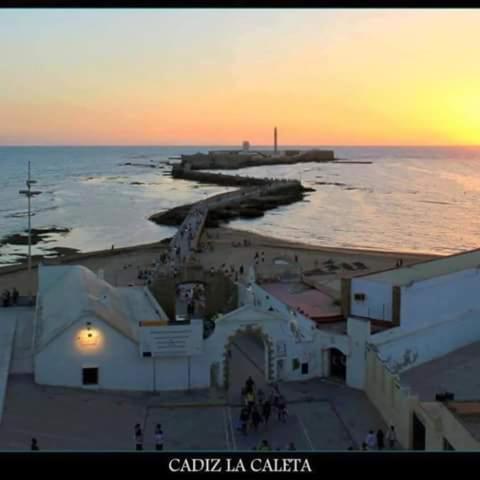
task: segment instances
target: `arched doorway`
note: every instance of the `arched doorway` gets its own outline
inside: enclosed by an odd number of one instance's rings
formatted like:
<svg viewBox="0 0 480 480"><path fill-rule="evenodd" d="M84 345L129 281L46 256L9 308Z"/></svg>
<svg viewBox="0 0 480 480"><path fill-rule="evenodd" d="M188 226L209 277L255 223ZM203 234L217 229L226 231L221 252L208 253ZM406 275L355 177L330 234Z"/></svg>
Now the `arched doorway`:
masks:
<svg viewBox="0 0 480 480"><path fill-rule="evenodd" d="M327 376L333 379L338 380L344 382L346 381L346 356L343 352L336 348L332 347L327 350Z"/></svg>
<svg viewBox="0 0 480 480"><path fill-rule="evenodd" d="M243 329L239 329L229 336L225 347L223 372L224 376L224 386L228 393L231 400L236 401L240 400L242 390L248 377L251 376L255 382L257 389L260 388L265 391L268 384L275 379L273 360L273 343L270 337L264 333L260 327L250 327Z"/></svg>

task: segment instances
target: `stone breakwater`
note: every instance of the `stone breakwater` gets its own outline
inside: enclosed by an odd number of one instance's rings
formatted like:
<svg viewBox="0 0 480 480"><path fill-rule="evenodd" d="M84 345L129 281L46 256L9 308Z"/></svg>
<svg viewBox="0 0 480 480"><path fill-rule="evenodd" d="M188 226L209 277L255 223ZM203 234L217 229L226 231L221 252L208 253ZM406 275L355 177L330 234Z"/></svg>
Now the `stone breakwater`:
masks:
<svg viewBox="0 0 480 480"><path fill-rule="evenodd" d="M287 180L263 179L205 172L194 171L183 167L183 165L176 165L171 172L173 177L199 182L227 186L239 186L238 190L214 196L196 203L181 206L153 215L148 219L161 225L177 226L181 225L193 207L201 205L208 207L208 215L205 223L206 227L217 227L222 223L238 218L255 218L263 216L265 211L303 200L306 193L314 190L306 188L297 180Z"/></svg>

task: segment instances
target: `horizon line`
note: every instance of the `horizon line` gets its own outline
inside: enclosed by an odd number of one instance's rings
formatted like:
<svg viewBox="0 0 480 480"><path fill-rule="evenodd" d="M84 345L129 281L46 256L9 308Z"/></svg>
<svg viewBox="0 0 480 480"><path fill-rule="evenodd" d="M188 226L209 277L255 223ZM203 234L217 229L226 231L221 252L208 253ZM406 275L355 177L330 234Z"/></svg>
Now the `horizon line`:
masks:
<svg viewBox="0 0 480 480"><path fill-rule="evenodd" d="M0 148L94 148L109 148L118 147L122 148L131 147L148 147L153 148L184 147L227 147L242 150L241 145L235 144L217 144L213 143L205 144L189 144L183 143L181 144L0 144ZM358 148L358 147L371 148L439 148L479 148L480 144L286 144L282 146L278 146L279 150L287 148L300 147L312 147L316 148L323 147ZM255 148L269 148L274 146L269 144L250 145L250 150L255 150Z"/></svg>

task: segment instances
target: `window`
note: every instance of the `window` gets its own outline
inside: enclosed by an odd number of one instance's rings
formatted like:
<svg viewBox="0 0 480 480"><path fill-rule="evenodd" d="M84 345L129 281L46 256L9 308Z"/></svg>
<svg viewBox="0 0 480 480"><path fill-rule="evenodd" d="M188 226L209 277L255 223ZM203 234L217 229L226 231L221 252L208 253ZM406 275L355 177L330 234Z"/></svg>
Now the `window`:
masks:
<svg viewBox="0 0 480 480"><path fill-rule="evenodd" d="M295 358L295 359L292 360L292 369L294 370L298 370L296 369L300 368L300 364L299 360Z"/></svg>
<svg viewBox="0 0 480 480"><path fill-rule="evenodd" d="M87 368L83 368L82 371L82 381L83 385L98 385L98 368L96 367L91 367Z"/></svg>
<svg viewBox="0 0 480 480"><path fill-rule="evenodd" d="M309 364L307 363L302 363L301 366L301 373L305 375L306 374L308 374L309 368Z"/></svg>
<svg viewBox="0 0 480 480"><path fill-rule="evenodd" d="M363 293L355 293L354 296L354 300L357 301L361 302L365 301L366 295Z"/></svg>

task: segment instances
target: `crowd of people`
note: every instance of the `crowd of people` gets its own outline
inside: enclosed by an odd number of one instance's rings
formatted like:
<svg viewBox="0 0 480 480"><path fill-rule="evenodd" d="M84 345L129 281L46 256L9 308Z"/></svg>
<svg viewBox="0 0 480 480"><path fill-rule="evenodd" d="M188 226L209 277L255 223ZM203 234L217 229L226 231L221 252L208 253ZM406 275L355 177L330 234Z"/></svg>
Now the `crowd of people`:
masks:
<svg viewBox="0 0 480 480"><path fill-rule="evenodd" d="M15 287L14 287L11 293L7 288L3 293L2 296L2 303L3 307L7 307L18 304L19 293Z"/></svg>
<svg viewBox="0 0 480 480"><path fill-rule="evenodd" d="M243 406L240 413L239 429L245 436L251 431L258 432L260 424L263 424L265 429L267 429L273 411L279 422L286 423L288 415L286 400L284 396L279 392L278 387L273 387L268 397L261 389L256 389L254 381L250 375L246 381L241 393Z"/></svg>
<svg viewBox="0 0 480 480"><path fill-rule="evenodd" d="M203 223L208 211L207 207L202 205L194 207L191 209L174 237L170 246L170 257L174 262L175 264L184 263L188 260L194 248L193 241L198 235L199 229Z"/></svg>
<svg viewBox="0 0 480 480"><path fill-rule="evenodd" d="M201 314L205 306L205 289L204 285L200 284L187 284L185 285L178 285L176 288L176 297L178 301L186 305L187 315L192 318L195 314Z"/></svg>

